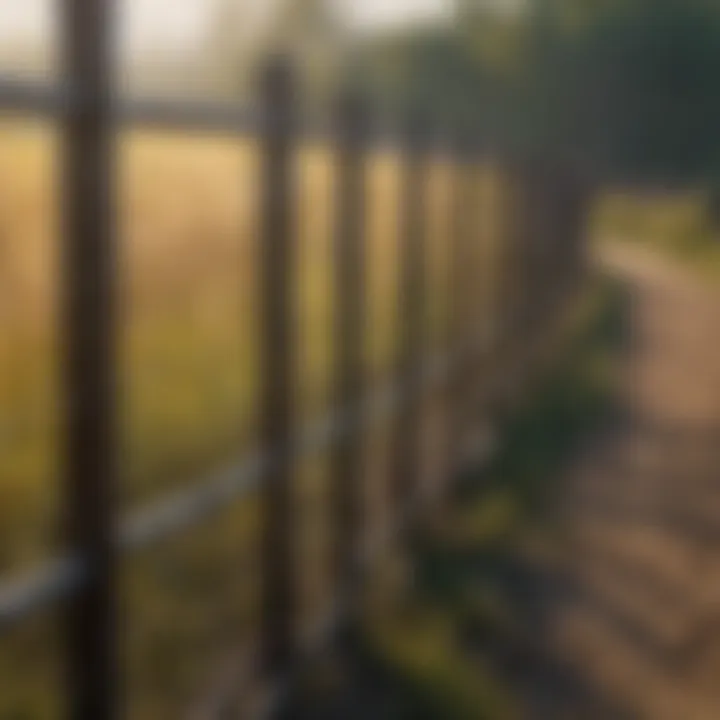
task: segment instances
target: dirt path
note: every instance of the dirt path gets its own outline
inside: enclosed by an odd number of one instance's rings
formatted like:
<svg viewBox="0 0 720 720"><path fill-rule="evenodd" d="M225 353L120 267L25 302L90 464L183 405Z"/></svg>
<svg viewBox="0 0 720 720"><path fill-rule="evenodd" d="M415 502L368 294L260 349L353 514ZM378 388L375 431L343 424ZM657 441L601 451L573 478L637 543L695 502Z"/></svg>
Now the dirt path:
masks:
<svg viewBox="0 0 720 720"><path fill-rule="evenodd" d="M557 521L530 530L527 542L500 550L498 557L484 554L473 571L464 565L468 587L491 587L501 599L512 633L492 621L464 634L464 625L457 626L463 660L479 661L479 671L519 707L520 720L720 720L720 290L701 286L692 276L651 255L624 250L607 254L601 262L624 282L631 294L630 331L625 348L617 419L601 437L593 437L567 472L552 514ZM350 671L331 701L308 709L302 702L292 718L335 720L357 717L416 719L417 712L398 712L397 688L350 666ZM482 706L483 717L508 718L507 714Z"/></svg>
<svg viewBox="0 0 720 720"><path fill-rule="evenodd" d="M720 720L720 293L702 287L687 274L654 257L625 251L612 253L603 263L627 282L632 292L631 331L622 395L622 417L601 446L585 452L571 472L560 512L560 534L545 571L541 571L536 591L542 605L537 627L544 660L533 664L526 705L528 718L547 720L613 720L617 718L657 720Z"/></svg>

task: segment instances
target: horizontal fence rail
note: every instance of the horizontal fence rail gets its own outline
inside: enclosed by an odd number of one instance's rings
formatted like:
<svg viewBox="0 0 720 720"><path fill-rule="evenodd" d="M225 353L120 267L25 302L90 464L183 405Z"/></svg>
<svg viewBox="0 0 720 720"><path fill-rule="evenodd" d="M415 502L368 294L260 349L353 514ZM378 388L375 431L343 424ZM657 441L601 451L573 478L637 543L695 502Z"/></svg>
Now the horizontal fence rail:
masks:
<svg viewBox="0 0 720 720"><path fill-rule="evenodd" d="M352 617L354 598L372 558L414 523L421 508L423 410L427 396L444 395L447 480L457 467L463 435L477 410L473 394L488 379L490 358L512 386L528 368L532 343L550 329L581 282L583 268L581 242L587 194L568 170L509 163L511 203L507 207L492 334L474 318L481 283L477 244L477 199L471 193L482 152L469 140L439 143L418 113L410 113L402 129L379 131L363 98L351 91L341 93L329 124L304 123L298 115L298 83L286 58L275 58L262 73L257 111L231 104L149 99L117 99L111 91L107 35L110 0L84 3L77 0L65 4L66 75L57 87L0 77L0 113L31 114L57 121L64 134L63 333L67 346L64 362L65 426L63 475L68 553L23 577L0 582L0 637L27 617L57 605L64 608L68 716L76 720L109 720L120 715L117 609L117 558L185 533L256 492L261 513L259 679L274 688L266 708L276 705L298 660L330 639ZM115 494L118 482L115 370L116 361L114 147L116 129L123 124L169 130L209 131L258 137L260 150L260 273L262 281L259 332L262 372L257 450L180 491L120 519ZM292 322L293 281L297 250L292 165L300 140L324 137L336 157L332 271L335 284L333 411L300 428L293 409L297 345ZM363 336L370 269L363 270L367 231L367 154L377 147L393 147L401 161L398 290L398 360L391 378L371 388L366 377ZM294 557L297 511L294 495L295 469L302 458L330 450L332 480L328 500L331 518L333 596L308 640L298 634L298 572ZM449 313L444 330L446 352L427 354L429 162L440 154L452 161L452 188L446 244ZM362 503L366 431L384 419L392 419L391 475L387 492L391 515L389 529L366 540Z"/></svg>
<svg viewBox="0 0 720 720"><path fill-rule="evenodd" d="M114 100L113 120L115 125L120 127L177 132L184 131L214 133L225 135L254 137L263 134L265 120L260 109L237 102L207 99L171 98L151 98L118 96ZM0 74L0 115L32 116L59 120L81 106L80 98L61 85L54 85L11 78ZM397 150L404 144L403 129L388 119L369 117L365 146L368 151ZM293 134L299 141L330 140L340 132L337 126L321 118L299 117ZM435 138L435 152L452 156L450 139L439 133Z"/></svg>
<svg viewBox="0 0 720 720"><path fill-rule="evenodd" d="M208 475L191 486L134 513L121 525L117 537L117 545L126 552L138 552L190 530L208 521L228 506L249 496L270 473L278 458L276 454L256 452ZM451 358L450 354L440 354L425 361L420 382L415 384L388 382L366 396L358 405L329 414L310 424L299 435L289 452L294 461L328 450L343 439L354 435L393 415L410 396L416 393L427 394L440 387L487 342L479 337L475 344L467 347L464 357ZM20 579L0 583L0 635L20 620L51 605L76 591L84 580L83 564L80 557L68 557L61 560L53 561Z"/></svg>

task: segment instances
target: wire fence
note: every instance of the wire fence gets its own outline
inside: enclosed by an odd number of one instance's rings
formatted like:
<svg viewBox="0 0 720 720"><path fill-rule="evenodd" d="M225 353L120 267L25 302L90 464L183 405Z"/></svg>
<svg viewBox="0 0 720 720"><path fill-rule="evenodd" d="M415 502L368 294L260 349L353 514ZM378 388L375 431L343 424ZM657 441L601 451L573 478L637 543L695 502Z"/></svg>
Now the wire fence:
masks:
<svg viewBox="0 0 720 720"><path fill-rule="evenodd" d="M256 666L263 681L285 678L305 651L297 636L299 572L294 551L297 516L292 490L298 458L322 448L330 450L333 481L331 487L333 609L318 634L326 639L346 612L373 551L363 540L363 427L392 416L392 480L388 495L397 532L419 515L418 479L422 472L420 419L424 395L435 388L447 396L448 468L452 468L467 418L469 388L483 381L486 338L464 322L464 290L481 276L469 260L473 236L464 219L471 209L459 189L453 203L454 230L446 239L451 309L446 330L449 351L427 358L424 337L428 298L425 258L428 160L437 149L430 129L416 113L392 139L402 159L399 308L400 318L399 358L393 379L380 387L369 387L363 363L363 321L368 279L362 271L366 216L365 175L367 154L378 138L371 130L370 109L354 92L340 93L330 126L322 130L336 161L334 221L334 412L309 427L298 427L292 407L296 347L291 318L295 226L291 182L293 157L302 137L319 130L304 128L297 114L298 86L289 61L274 58L263 71L258 113L234 106L152 101L118 102L111 91L108 17L109 1L65 3L67 75L62 89L0 79L0 111L54 117L63 130L63 333L67 347L64 365L64 487L68 554L23 578L0 582L0 633L29 615L56 604L64 604L68 716L81 720L102 720L118 716L121 705L118 665L118 555L188 531L255 489L261 494L261 612ZM120 518L115 498L118 481L116 370L116 224L113 212L114 177L113 138L119 123L175 129L193 128L254 135L260 144L260 236L262 284L259 328L262 375L258 412L259 452L130 517ZM516 190L505 233L503 283L497 296L493 353L497 367L525 362L533 340L549 330L580 284L582 271L582 229L588 195L569 168L514 160L504 164ZM471 143L446 141L442 150L460 174L478 162ZM384 536L374 541L374 552L389 539Z"/></svg>

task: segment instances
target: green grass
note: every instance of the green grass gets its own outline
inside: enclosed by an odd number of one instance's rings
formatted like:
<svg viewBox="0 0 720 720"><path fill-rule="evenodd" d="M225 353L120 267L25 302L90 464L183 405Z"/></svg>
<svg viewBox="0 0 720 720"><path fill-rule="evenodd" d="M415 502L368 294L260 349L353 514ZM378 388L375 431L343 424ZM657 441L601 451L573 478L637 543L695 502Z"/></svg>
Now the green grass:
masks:
<svg viewBox="0 0 720 720"><path fill-rule="evenodd" d="M651 193L609 193L599 200L594 223L594 231L599 241L620 241L657 251L686 265L711 280L720 280L720 231L712 226L708 217L706 194L699 191Z"/></svg>

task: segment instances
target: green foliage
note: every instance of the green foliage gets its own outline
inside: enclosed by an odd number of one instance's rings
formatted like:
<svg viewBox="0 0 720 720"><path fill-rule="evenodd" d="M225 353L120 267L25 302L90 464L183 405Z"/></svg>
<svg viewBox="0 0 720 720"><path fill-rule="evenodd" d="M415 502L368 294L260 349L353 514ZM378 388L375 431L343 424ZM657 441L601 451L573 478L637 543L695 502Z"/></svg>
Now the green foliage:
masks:
<svg viewBox="0 0 720 720"><path fill-rule="evenodd" d="M606 2L581 29L567 35L560 47L547 61L539 63L541 82L556 88L553 105L561 111L555 119L563 138L607 174L627 180L658 180L677 183L710 178L716 173L717 157L716 127L720 118L720 95L715 78L720 65L720 14L705 3L694 0L634 0L630 2Z"/></svg>
<svg viewBox="0 0 720 720"><path fill-rule="evenodd" d="M551 516L545 509L560 488L563 466L572 456L578 444L611 410L614 350L623 339L626 298L622 289L609 283L588 298L558 351L557 360L547 376L539 380L536 391L505 428L503 445L487 472L469 476L451 510L417 540L413 588L398 605L370 616L363 644L364 661L373 667L375 684L380 677L396 711L391 717L430 720L509 720L523 715L517 703L518 692L503 670L514 659L530 657L537 627L533 576L522 551L530 535Z"/></svg>
<svg viewBox="0 0 720 720"><path fill-rule="evenodd" d="M418 109L429 115L436 124L462 132L469 132L481 127L486 135L495 136L511 114L507 110L512 102L519 57L520 29L515 22L489 13L463 20L461 33L450 26L430 27L383 37L369 42L361 52L362 81L370 94L385 110L394 112Z"/></svg>
<svg viewBox="0 0 720 720"><path fill-rule="evenodd" d="M684 184L701 181L715 183L720 173L720 153L716 129L720 121L720 87L715 79L720 67L720 9L708 0L535 0L516 12L491 10L488 3L462 2L457 25L414 31L370 43L367 52L370 85L390 105L408 104L426 108L449 127L471 128L489 142L567 156L587 163L601 176L614 180Z"/></svg>

